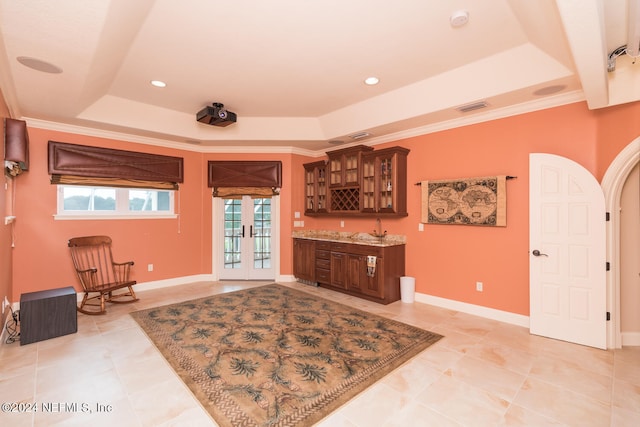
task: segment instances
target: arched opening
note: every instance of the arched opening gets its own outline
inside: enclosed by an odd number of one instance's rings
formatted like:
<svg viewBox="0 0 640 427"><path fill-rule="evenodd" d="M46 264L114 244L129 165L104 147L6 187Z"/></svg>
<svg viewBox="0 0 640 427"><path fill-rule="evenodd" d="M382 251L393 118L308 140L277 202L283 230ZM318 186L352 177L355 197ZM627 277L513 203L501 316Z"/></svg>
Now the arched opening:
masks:
<svg viewBox="0 0 640 427"><path fill-rule="evenodd" d="M620 322L621 315L620 292L621 287L620 266L620 207L622 191L628 177L640 160L640 137L638 137L620 152L606 171L601 184L604 192L606 209L610 216L606 226L607 242L607 259L611 265L607 275L607 308L611 315L607 333L607 348L622 348L622 340Z"/></svg>

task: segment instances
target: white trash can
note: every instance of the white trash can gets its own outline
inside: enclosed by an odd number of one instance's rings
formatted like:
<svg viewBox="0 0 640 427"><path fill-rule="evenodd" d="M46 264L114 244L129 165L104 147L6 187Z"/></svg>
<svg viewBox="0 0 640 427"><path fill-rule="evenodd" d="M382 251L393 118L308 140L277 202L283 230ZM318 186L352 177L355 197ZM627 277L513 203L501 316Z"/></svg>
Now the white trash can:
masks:
<svg viewBox="0 0 640 427"><path fill-rule="evenodd" d="M400 281L401 301L404 303L413 303L415 298L415 277L407 276L400 277Z"/></svg>

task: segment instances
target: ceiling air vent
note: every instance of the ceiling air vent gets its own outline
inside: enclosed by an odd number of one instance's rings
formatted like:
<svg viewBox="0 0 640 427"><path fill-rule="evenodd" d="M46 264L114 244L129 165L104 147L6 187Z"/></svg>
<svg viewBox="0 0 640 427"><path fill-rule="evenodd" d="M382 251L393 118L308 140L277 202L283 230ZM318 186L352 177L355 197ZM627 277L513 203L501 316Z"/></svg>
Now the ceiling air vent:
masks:
<svg viewBox="0 0 640 427"><path fill-rule="evenodd" d="M358 133L350 135L350 138L357 140L365 138L369 136L371 136L371 134L367 132L362 132Z"/></svg>
<svg viewBox="0 0 640 427"><path fill-rule="evenodd" d="M479 101L472 103L468 104L457 107L456 110L460 111L460 112L464 113L484 108L488 106L488 103L485 101Z"/></svg>

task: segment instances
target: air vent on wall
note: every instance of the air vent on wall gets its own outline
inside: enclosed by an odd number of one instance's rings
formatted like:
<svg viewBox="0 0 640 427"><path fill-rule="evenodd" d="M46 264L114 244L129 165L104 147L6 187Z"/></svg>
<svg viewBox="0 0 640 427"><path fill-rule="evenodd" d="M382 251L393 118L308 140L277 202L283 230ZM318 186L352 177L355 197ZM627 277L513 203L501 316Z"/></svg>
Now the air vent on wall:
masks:
<svg viewBox="0 0 640 427"><path fill-rule="evenodd" d="M484 108L488 106L488 103L485 101L479 101L472 103L468 104L457 107L456 110L460 111L460 112L464 113Z"/></svg>

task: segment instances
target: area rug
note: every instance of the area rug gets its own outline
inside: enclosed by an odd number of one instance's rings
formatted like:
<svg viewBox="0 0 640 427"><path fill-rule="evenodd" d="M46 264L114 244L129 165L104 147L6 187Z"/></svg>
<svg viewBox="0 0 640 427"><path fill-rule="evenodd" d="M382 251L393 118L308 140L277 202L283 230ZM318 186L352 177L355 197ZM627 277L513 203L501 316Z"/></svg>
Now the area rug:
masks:
<svg viewBox="0 0 640 427"><path fill-rule="evenodd" d="M131 314L203 406L221 427L242 426L309 426L323 418L391 371L440 339L440 335L277 284L271 284L135 312Z"/></svg>

